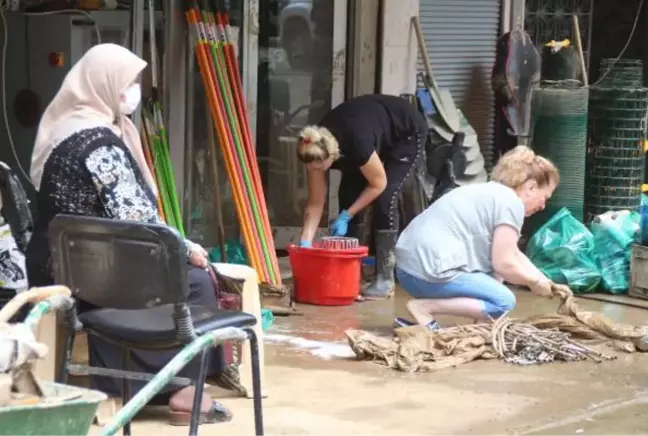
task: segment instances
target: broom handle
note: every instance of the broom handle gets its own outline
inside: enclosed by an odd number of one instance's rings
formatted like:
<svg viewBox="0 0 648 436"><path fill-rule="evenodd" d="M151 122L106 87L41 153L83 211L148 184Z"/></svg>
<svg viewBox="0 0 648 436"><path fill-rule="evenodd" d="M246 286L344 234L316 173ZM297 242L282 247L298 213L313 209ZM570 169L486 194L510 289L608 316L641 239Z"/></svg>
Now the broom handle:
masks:
<svg viewBox="0 0 648 436"><path fill-rule="evenodd" d="M227 263L225 244L225 236L223 219L222 202L219 180L219 173L218 169L217 156L215 155L209 158L211 168L214 180L214 211L216 215L218 241L220 249L221 258L221 262ZM210 109L208 100L205 102L207 117L209 150L212 151L217 149L215 138L215 126L209 114Z"/></svg>
<svg viewBox="0 0 648 436"><path fill-rule="evenodd" d="M247 251L253 267L262 275L262 268L256 251L254 235L250 221L248 217L244 191L240 184L229 144L229 137L220 106L219 97L216 87L216 80L213 76L208 50L205 46L206 40L200 27L198 8L194 5L185 12L189 26L195 34L196 53L203 82L210 106L212 119L217 128L219 141L226 163L226 167L233 190L237 212L243 233ZM216 156L216 151L213 151L212 155Z"/></svg>
<svg viewBox="0 0 648 436"><path fill-rule="evenodd" d="M588 87L589 85L588 80L588 76L584 58L581 36L579 21L577 14L572 14L577 51L578 49L579 58L581 66L582 74L583 86Z"/></svg>
<svg viewBox="0 0 648 436"><path fill-rule="evenodd" d="M220 32L224 42L224 53L229 66L228 71L230 78L230 82L235 88L233 94L237 111L244 137L244 143L252 175L255 195L259 198L259 203L261 218L261 230L267 245L268 254L265 258L268 263L268 268L271 272L270 277L275 284L281 284L281 277L273 239L273 234L269 218L268 211L256 157L256 150L251 135L247 111L245 106L241 81L238 65L237 56L234 50L234 46L229 37L229 6L227 1L217 1L216 9L216 30Z"/></svg>
<svg viewBox="0 0 648 436"><path fill-rule="evenodd" d="M149 44L151 52L151 63L152 83L152 87L157 90L158 86L157 53L156 39L155 28L155 17L154 0L149 0L148 4L149 14Z"/></svg>
<svg viewBox="0 0 648 436"><path fill-rule="evenodd" d="M437 84L432 71L431 64L421 28L420 20L418 16L414 16L412 19L412 23L414 27L418 44L419 50L423 59L424 68L426 77L425 78L428 83L426 83L427 86L435 88L438 88Z"/></svg>

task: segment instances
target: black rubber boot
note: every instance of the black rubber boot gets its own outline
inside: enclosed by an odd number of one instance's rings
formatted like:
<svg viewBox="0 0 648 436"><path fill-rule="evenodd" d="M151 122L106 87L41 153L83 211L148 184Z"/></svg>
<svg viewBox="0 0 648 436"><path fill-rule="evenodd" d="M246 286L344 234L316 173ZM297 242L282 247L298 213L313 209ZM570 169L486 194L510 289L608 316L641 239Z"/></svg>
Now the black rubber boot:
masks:
<svg viewBox="0 0 648 436"><path fill-rule="evenodd" d="M375 232L374 242L375 246L376 271L373 283L368 287L362 291L362 296L371 299L383 299L391 297L394 289L395 246L397 241L398 232L394 230L379 230Z"/></svg>

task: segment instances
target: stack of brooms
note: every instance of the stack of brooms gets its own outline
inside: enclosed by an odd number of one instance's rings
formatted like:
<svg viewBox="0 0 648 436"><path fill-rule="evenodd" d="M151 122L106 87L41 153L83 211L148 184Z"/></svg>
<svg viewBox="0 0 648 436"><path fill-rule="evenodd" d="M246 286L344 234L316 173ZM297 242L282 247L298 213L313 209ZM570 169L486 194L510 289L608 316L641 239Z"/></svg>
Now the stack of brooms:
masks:
<svg viewBox="0 0 648 436"><path fill-rule="evenodd" d="M210 112L209 158L212 169L217 166L215 159L224 158L228 175L235 199L236 210L248 259L260 278L260 287L263 299L273 304L272 311L282 315L294 313L286 309L290 299L289 291L282 283L256 157L242 91L240 74L234 44L230 41L229 13L225 4L215 1L213 7L206 2L200 7L194 2L185 12L193 35L197 57ZM142 136L145 154L159 191L158 209L164 221L185 236L180 206L169 151L168 135L163 122L162 106L158 88L157 53L154 27L153 2L149 1L152 85L152 97L145 105L142 112L143 123ZM223 290L241 294L241 282L218 275L218 279ZM227 261L224 251L225 243L222 227L222 212L218 206L219 242L222 261ZM220 147L220 154L216 149L216 142Z"/></svg>
<svg viewBox="0 0 648 436"><path fill-rule="evenodd" d="M230 37L229 11L226 2L214 1L201 3L189 2L185 14L194 42L197 61L208 103L210 115L215 134L234 197L235 206L245 248L252 267L256 270L260 277L262 297L266 300L273 300L275 304L286 305L289 300L288 290L282 283L264 194L243 93L235 46ZM211 150L210 155L217 156L216 150Z"/></svg>
<svg viewBox="0 0 648 436"><path fill-rule="evenodd" d="M212 171L217 165L215 159L224 158L229 179L234 195L237 214L243 237L243 242L251 265L258 273L263 305L277 315L290 315L296 313L288 307L290 296L288 290L282 283L256 157L242 91L241 79L234 45L230 39L229 11L224 3L216 2L212 5L189 2L190 6L185 12L192 33L197 58L210 112L209 152ZM169 150L168 134L163 122L163 112L158 86L158 57L155 34L153 0L148 0L152 85L152 97L144 106L142 112L143 127L141 133L143 146L149 167L154 175L159 194L158 207L160 215L167 224L177 229L181 235L185 236L181 212ZM242 281L221 274L213 266L210 271L213 280L218 282L220 308L227 310L241 310ZM215 382L219 385L245 396L245 389L241 386L236 363L240 352L239 346L227 345L225 349L226 361L230 364ZM221 259L227 261L223 252L225 247L221 211L219 216ZM216 141L220 147L220 154L216 149ZM266 301L276 305L270 308Z"/></svg>

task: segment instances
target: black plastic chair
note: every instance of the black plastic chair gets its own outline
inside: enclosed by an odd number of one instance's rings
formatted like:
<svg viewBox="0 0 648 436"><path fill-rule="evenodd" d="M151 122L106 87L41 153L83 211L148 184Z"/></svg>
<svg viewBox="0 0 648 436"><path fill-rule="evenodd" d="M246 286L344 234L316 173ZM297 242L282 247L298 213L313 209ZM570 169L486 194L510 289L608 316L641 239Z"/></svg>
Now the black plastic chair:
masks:
<svg viewBox="0 0 648 436"><path fill-rule="evenodd" d="M257 338L252 328L258 320L251 314L186 305L188 287L187 260L184 241L174 229L163 225L75 216L59 215L51 222L49 233L55 282L70 287L74 297L99 308L83 312L77 316L76 309L69 311L66 316L68 335L59 375L59 382L66 384L68 373L111 377L121 379L124 405L130 400L130 380L152 380L154 375L130 372L130 349L166 350L189 345L200 336L218 330L232 332L223 342L248 338L251 348L255 428L257 436L263 434L259 357ZM117 370L70 364L75 332L84 331L101 337L121 347L123 354L123 369ZM196 390L189 434L197 435L200 413L200 404L206 376L209 348L202 350L200 371L196 379L173 377L169 383L180 386L194 385ZM123 426L123 434L130 434L130 418Z"/></svg>

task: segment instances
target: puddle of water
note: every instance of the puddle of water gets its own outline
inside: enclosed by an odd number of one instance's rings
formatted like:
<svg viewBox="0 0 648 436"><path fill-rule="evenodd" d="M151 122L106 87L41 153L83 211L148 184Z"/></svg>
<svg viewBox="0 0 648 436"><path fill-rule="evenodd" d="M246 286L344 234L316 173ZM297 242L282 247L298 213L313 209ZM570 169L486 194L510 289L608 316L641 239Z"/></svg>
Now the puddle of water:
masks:
<svg viewBox="0 0 648 436"><path fill-rule="evenodd" d="M264 342L273 343L283 343L299 349L306 350L316 357L327 360L336 359L346 359L356 357L349 345L345 343L339 343L313 340L291 335L272 333L266 333L264 336Z"/></svg>

